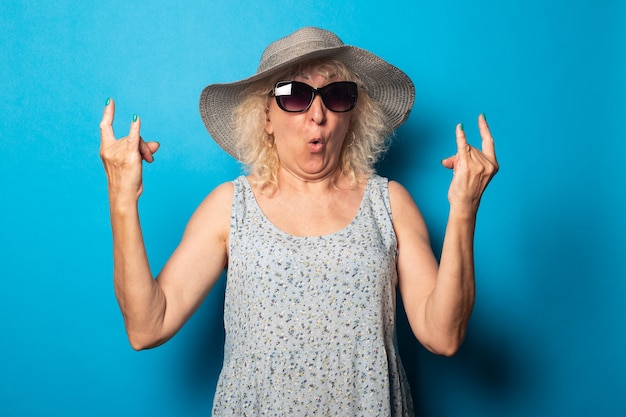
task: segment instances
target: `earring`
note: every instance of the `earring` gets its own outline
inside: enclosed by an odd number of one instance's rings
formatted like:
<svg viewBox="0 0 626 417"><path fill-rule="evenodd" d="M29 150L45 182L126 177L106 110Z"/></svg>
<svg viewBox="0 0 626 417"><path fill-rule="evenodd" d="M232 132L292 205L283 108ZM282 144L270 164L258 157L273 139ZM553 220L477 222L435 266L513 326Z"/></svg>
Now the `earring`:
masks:
<svg viewBox="0 0 626 417"><path fill-rule="evenodd" d="M351 147L354 143L356 139L356 136L354 132L352 131L350 131L350 132L352 136L351 140L350 141L347 146L347 147Z"/></svg>

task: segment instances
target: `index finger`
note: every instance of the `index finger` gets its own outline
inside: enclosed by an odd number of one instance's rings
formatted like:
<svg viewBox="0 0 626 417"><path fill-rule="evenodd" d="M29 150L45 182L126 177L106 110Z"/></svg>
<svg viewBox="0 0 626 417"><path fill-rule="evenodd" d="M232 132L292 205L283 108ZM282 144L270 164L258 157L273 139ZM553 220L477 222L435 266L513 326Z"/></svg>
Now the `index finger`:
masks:
<svg viewBox="0 0 626 417"><path fill-rule="evenodd" d="M108 98L104 109L103 116L100 123L101 142L109 142L115 140L113 129L113 124L115 109L115 104L112 98Z"/></svg>
<svg viewBox="0 0 626 417"><path fill-rule="evenodd" d="M456 136L457 150L459 153L462 152L467 152L469 149L469 147L463 125L462 123L458 123L456 127Z"/></svg>
<svg viewBox="0 0 626 417"><path fill-rule="evenodd" d="M482 140L482 151L484 155L490 158L495 159L495 146L494 141L492 136L484 114L480 114L478 121L479 129Z"/></svg>

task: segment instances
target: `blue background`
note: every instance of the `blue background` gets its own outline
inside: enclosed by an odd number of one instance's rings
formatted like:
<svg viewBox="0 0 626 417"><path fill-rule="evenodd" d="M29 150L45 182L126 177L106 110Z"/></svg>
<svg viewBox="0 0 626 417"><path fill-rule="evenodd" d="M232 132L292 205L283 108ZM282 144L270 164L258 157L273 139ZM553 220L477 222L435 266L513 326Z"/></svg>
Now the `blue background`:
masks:
<svg viewBox="0 0 626 417"><path fill-rule="evenodd" d="M1 416L200 416L209 414L222 356L222 306L224 278L177 337L158 349L137 353L128 346L112 286L112 252L105 176L98 155L98 125L107 96L117 99L116 134L125 136L133 113L142 116L142 137L162 143L155 162L145 169L145 191L139 208L153 271L158 272L179 240L187 220L199 202L214 186L237 176L241 168L210 140L197 111L200 90L209 83L234 81L253 74L264 46L306 24L335 30L344 41L370 50L405 70L416 83L416 105L378 171L405 184L419 204L430 227L434 251L439 252L447 214L446 194L451 175L439 161L455 152L454 125L462 121L473 144L480 145L475 119L485 111L494 134L501 170L483 198L476 237L477 301L466 342L454 358L434 357L417 344L401 318L399 337L419 416L623 416L626 412L626 344L625 191L626 3L619 1L476 0L379 2L312 0L306 2L182 1L4 1L0 6L0 411Z"/></svg>

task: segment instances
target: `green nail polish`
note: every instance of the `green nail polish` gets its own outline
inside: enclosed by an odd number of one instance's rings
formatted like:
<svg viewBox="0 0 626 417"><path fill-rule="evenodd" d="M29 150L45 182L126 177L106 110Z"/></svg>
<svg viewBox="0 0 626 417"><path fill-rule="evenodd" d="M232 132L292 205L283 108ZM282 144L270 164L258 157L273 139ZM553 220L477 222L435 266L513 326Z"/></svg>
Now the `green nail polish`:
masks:
<svg viewBox="0 0 626 417"><path fill-rule="evenodd" d="M485 113L482 113L483 118L486 123L487 121L487 119Z"/></svg>
<svg viewBox="0 0 626 417"><path fill-rule="evenodd" d="M108 97L105 104L105 107L109 105L111 101L110 97L109 99Z"/></svg>
<svg viewBox="0 0 626 417"><path fill-rule="evenodd" d="M462 123L460 123L459 126L461 131L464 131L464 127Z"/></svg>
<svg viewBox="0 0 626 417"><path fill-rule="evenodd" d="M138 118L137 114L134 114L132 118L132 121L135 122L136 122Z"/></svg>

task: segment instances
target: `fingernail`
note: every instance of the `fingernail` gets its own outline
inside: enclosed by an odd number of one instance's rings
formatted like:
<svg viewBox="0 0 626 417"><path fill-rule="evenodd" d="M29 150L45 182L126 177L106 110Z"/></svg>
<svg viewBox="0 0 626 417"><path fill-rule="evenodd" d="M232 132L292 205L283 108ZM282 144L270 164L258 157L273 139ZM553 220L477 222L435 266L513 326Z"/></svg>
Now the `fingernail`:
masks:
<svg viewBox="0 0 626 417"><path fill-rule="evenodd" d="M109 99L108 97L105 104L105 107L109 105L111 101L110 97Z"/></svg>
<svg viewBox="0 0 626 417"><path fill-rule="evenodd" d="M460 130L463 131L464 131L464 127L462 123L460 123L459 126Z"/></svg>
<svg viewBox="0 0 626 417"><path fill-rule="evenodd" d="M132 120L133 122L137 122L138 117L137 114L134 114L132 118Z"/></svg>
<svg viewBox="0 0 626 417"><path fill-rule="evenodd" d="M487 122L487 119L485 113L482 113L482 116L485 122Z"/></svg>

